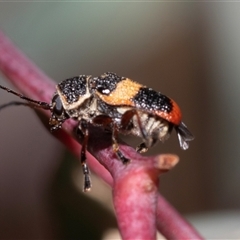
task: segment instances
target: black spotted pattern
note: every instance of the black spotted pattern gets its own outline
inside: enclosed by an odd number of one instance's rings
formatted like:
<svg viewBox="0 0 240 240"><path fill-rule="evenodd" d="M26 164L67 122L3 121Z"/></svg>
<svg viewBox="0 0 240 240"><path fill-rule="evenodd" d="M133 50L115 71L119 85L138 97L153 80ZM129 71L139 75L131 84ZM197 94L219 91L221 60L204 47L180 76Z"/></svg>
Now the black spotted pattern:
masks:
<svg viewBox="0 0 240 240"><path fill-rule="evenodd" d="M78 101L79 97L84 96L82 95L86 94L87 88L87 76L83 75L81 75L79 76L67 79L58 84L59 88L69 104Z"/></svg>
<svg viewBox="0 0 240 240"><path fill-rule="evenodd" d="M123 80L127 78L123 77L121 77L116 74L111 72L107 72L100 76L93 79L94 83L94 89L95 89L99 92L104 95L108 95L116 88L118 83Z"/></svg>
<svg viewBox="0 0 240 240"><path fill-rule="evenodd" d="M150 88L140 88L138 92L134 97L132 100L135 104L135 106L139 109L150 111L160 111L164 112L169 113L172 111L172 107L171 98L170 100L167 96L160 94L162 93L157 92Z"/></svg>

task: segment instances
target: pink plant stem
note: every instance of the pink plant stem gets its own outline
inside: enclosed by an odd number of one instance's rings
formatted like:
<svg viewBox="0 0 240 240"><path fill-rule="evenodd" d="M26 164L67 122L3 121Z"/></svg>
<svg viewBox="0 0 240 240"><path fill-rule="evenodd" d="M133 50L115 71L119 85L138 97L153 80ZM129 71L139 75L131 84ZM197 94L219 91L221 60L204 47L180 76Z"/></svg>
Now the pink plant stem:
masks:
<svg viewBox="0 0 240 240"><path fill-rule="evenodd" d="M173 240L182 239L203 239L201 235L185 220L183 218L164 198L163 196L159 195L158 198L157 222L157 227L159 231L160 232L169 239Z"/></svg>
<svg viewBox="0 0 240 240"><path fill-rule="evenodd" d="M125 145L121 145L121 150L125 156L131 160L131 164L125 165L120 161L119 161L114 153L110 144L111 142L111 136L103 132L97 132L91 131L91 136L95 136L93 141L90 137L89 146L90 146L89 150L94 153L94 156L109 170L112 175L114 180L113 185L113 197L116 214L120 231L123 239L156 239L156 214L157 206L158 180L159 170L156 163L158 161L158 157L144 157L137 153L130 147ZM93 144L94 141L101 144ZM104 138L104 142L100 140Z"/></svg>
<svg viewBox="0 0 240 240"><path fill-rule="evenodd" d="M2 72L16 88L20 90L29 97L33 98L37 96L40 97L41 101L50 102L55 86L54 82L47 76L33 63L19 50L15 47L9 39L0 31L0 68ZM45 90L50 89L50 92Z"/></svg>
<svg viewBox="0 0 240 240"><path fill-rule="evenodd" d="M97 161L91 154L87 154L89 167L104 180L113 187L113 195L119 227L123 239L155 239L156 233L156 227L168 239L203 239L174 209L157 191L159 173L171 169L178 161L177 157L173 155L161 155L154 157L144 157L136 153L134 149L128 146L120 144L121 150L125 156L131 159L131 163L127 165L122 164L116 157L112 150L111 143L111 136L106 134L100 129L90 129L89 151L100 161ZM50 102L55 90L55 83L51 80L18 50L4 34L0 32L0 69L14 86L20 91L28 96L40 101ZM79 144L74 140L71 135L76 124L72 121L64 122L64 129L54 135L59 139L73 152L78 156L80 152ZM49 112L44 112L49 118Z"/></svg>
<svg viewBox="0 0 240 240"><path fill-rule="evenodd" d="M0 69L1 71L15 87L27 96L32 98L38 100L44 101L48 103L50 102L55 91L55 85L57 84L46 75L17 48L13 44L1 31L0 33ZM79 144L72 138L68 135L71 135L73 131L74 123L73 121L68 121L64 126L65 133L63 131L55 133L55 135L61 135L61 141L65 144L78 156L80 156L80 148ZM106 181L110 183L112 182L112 178L107 170L94 158L88 153L88 164L93 171L98 174ZM49 117L50 115L49 111L41 110Z"/></svg>

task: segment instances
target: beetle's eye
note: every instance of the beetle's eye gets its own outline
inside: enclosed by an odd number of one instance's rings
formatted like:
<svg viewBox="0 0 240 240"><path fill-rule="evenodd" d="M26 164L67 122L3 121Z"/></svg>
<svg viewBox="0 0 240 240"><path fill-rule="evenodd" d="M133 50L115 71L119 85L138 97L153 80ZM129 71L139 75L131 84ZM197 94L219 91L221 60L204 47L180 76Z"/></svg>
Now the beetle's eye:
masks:
<svg viewBox="0 0 240 240"><path fill-rule="evenodd" d="M53 104L53 110L54 114L58 115L56 116L61 116L64 110L63 107L61 100L59 96L60 95L55 95L53 98L52 102Z"/></svg>

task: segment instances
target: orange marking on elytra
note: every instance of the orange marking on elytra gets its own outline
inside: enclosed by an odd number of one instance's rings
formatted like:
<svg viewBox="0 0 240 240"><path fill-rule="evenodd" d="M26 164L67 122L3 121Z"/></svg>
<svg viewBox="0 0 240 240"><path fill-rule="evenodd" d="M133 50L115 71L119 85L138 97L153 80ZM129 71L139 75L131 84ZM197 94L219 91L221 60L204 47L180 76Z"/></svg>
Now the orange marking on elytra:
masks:
<svg viewBox="0 0 240 240"><path fill-rule="evenodd" d="M134 104L131 99L136 95L141 87L143 87L144 86L140 84L136 82L135 82L128 78L125 79L118 83L116 89L115 89L108 95L104 95L97 92L96 94L98 95L101 100L110 105L119 105L134 106Z"/></svg>
<svg viewBox="0 0 240 240"><path fill-rule="evenodd" d="M176 125L179 125L181 121L182 116L181 111L179 107L176 103L176 102L171 99L172 107L172 108L171 112L167 113L167 112L158 111L154 111L156 115Z"/></svg>

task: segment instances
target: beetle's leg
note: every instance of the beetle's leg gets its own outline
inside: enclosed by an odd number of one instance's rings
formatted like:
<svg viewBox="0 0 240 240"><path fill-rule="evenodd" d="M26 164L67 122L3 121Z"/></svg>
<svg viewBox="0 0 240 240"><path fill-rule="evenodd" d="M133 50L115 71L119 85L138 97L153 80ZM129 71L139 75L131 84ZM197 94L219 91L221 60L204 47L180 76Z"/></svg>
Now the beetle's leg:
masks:
<svg viewBox="0 0 240 240"><path fill-rule="evenodd" d="M143 153L147 152L149 148L146 146L145 142L140 143L136 148L136 151L139 153Z"/></svg>
<svg viewBox="0 0 240 240"><path fill-rule="evenodd" d="M78 127L79 129L77 130L81 131L81 132L83 136L83 140L82 147L80 155L80 159L82 167L82 169L84 176L84 185L83 190L84 192L89 191L90 191L92 184L91 185L90 172L86 162L86 153L89 136L88 125L89 124L85 121L81 121L79 127ZM80 135L79 132L78 135Z"/></svg>
<svg viewBox="0 0 240 240"><path fill-rule="evenodd" d="M99 115L95 117L92 120L92 124L97 126L101 126L105 127L110 126L110 125L112 122L113 121L112 118L106 115Z"/></svg>
<svg viewBox="0 0 240 240"><path fill-rule="evenodd" d="M135 111L135 113L137 120L138 124L142 137L147 144L148 141L148 137L145 129L143 128L141 120L139 115L137 111Z"/></svg>
<svg viewBox="0 0 240 240"><path fill-rule="evenodd" d="M110 126L111 124L112 128L112 147L114 152L117 156L119 160L120 160L125 164L129 162L130 160L124 156L122 152L119 149L119 145L117 141L118 129L118 127L113 123L113 119L110 117L106 115L99 115L92 120L93 124L97 125L101 125L105 127Z"/></svg>
<svg viewBox="0 0 240 240"><path fill-rule="evenodd" d="M147 152L149 147L152 146L152 140L147 134L145 129L143 128L141 119L137 110L133 109L134 110L130 110L123 114L121 122L122 127L126 130L127 130L130 121L135 115L136 117L138 126L143 139L144 139L144 143L143 141L138 147L137 145L136 151L140 153L142 153Z"/></svg>
<svg viewBox="0 0 240 240"><path fill-rule="evenodd" d="M119 145L117 141L118 129L118 128L113 122L112 118L106 115L99 115L92 120L93 124L100 125L104 126L105 127L112 125L113 126L112 129L112 147L114 152L121 161L125 164L129 162L130 160L126 158L123 154L119 149Z"/></svg>
<svg viewBox="0 0 240 240"><path fill-rule="evenodd" d="M117 137L118 133L117 127L114 125L113 124L112 140L113 142L112 147L114 152L117 156L123 163L124 164L126 164L130 162L130 160L124 156L122 152L119 149L119 145L117 141Z"/></svg>
<svg viewBox="0 0 240 240"><path fill-rule="evenodd" d="M122 128L126 131L129 126L129 123L131 119L132 119L135 115L137 119L137 123L139 127L140 132L141 132L142 137L146 142L148 138L147 135L147 134L144 128L143 128L141 120L138 112L136 112L138 111L134 109L132 110L126 111L123 115L121 121Z"/></svg>
<svg viewBox="0 0 240 240"><path fill-rule="evenodd" d="M155 145L155 144L157 141L159 139L153 136L152 135L149 141L151 144L149 145L146 144L146 142L143 142L139 144L136 148L136 151L140 153L144 153L148 151L148 149L154 145Z"/></svg>
<svg viewBox="0 0 240 240"><path fill-rule="evenodd" d="M121 120L121 126L122 130L129 131L127 130L132 131L130 130L134 127L131 120L132 120L132 119L135 114L135 110L129 110L127 111L122 115Z"/></svg>

